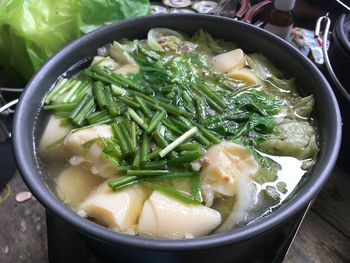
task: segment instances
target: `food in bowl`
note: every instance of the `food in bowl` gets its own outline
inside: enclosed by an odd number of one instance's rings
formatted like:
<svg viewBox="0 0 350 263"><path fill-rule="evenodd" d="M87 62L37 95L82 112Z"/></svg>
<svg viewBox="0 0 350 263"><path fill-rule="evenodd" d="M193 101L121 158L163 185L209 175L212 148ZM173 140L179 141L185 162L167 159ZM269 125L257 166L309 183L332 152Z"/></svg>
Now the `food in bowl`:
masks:
<svg viewBox="0 0 350 263"><path fill-rule="evenodd" d="M318 150L316 129L311 116L314 106L314 96L301 97L297 91L295 80L286 75L261 54L247 54L235 44L213 39L208 33L201 30L191 37L164 27L150 30L146 40L122 40L99 48L89 67L68 77L63 75L45 97L43 109L49 114L47 125L43 130L38 150L38 157L46 163L43 172L52 182L51 187L61 200L80 215L118 232L157 238L176 239L199 237L213 233L225 232L257 220L277 207L291 195L307 172L315 163Z"/></svg>

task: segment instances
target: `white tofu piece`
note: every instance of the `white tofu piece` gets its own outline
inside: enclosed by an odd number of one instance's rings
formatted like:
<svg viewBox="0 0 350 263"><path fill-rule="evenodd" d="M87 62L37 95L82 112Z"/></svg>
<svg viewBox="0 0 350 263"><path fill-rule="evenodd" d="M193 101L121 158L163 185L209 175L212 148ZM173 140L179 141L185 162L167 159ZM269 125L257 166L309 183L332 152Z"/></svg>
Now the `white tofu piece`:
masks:
<svg viewBox="0 0 350 263"><path fill-rule="evenodd" d="M207 235L221 223L221 216L219 212L213 209L200 205L198 206L185 204L169 197L155 190L150 197L145 203L139 220L138 231L141 234L159 238L176 239L196 237Z"/></svg>
<svg viewBox="0 0 350 263"><path fill-rule="evenodd" d="M207 160L201 173L201 184L210 186L214 193L218 193L227 196L234 196L237 192L239 179L246 175L253 176L258 170L259 166L252 155L247 148L237 144L229 142L222 142L209 148L203 159Z"/></svg>
<svg viewBox="0 0 350 263"><path fill-rule="evenodd" d="M98 186L102 183L103 179L99 177L94 176L89 170L84 169L80 167L69 167L60 173L56 181L56 192L59 198L66 204L75 209L83 200L87 196Z"/></svg>
<svg viewBox="0 0 350 263"><path fill-rule="evenodd" d="M67 152L65 148L61 145L58 145L49 149L47 147L54 142L68 134L72 128L71 126L61 126L60 123L60 119L52 115L49 119L44 132L41 138L39 145L39 151L41 154L43 156L51 158L62 158L67 157Z"/></svg>
<svg viewBox="0 0 350 263"><path fill-rule="evenodd" d="M100 224L108 227L116 231L132 233L132 229L137 224L144 202L149 197L149 190L141 186L137 185L118 191L113 191L108 187L107 182L103 182L98 188L98 189L89 196L86 199L79 207L78 214L83 214L96 220Z"/></svg>
<svg viewBox="0 0 350 263"><path fill-rule="evenodd" d="M104 125L97 125L89 128L81 129L71 134L65 139L64 144L71 152L77 155L82 154L83 150L80 146L85 143L92 140L97 138L102 137L108 138L113 136L113 132L111 127L110 125L106 125L102 124Z"/></svg>
<svg viewBox="0 0 350 263"><path fill-rule="evenodd" d="M245 64L245 59L244 52L240 49L236 49L231 51L217 55L217 56L213 57L213 67L215 71L225 73L243 67Z"/></svg>
<svg viewBox="0 0 350 263"><path fill-rule="evenodd" d="M256 84L261 83L261 81L256 74L253 73L250 69L246 68L241 68L229 72L227 73L228 77L232 78L233 79L242 81L250 85L252 84Z"/></svg>
<svg viewBox="0 0 350 263"><path fill-rule="evenodd" d="M87 142L100 137L108 138L113 136L113 132L111 126L107 125L99 125L88 128L79 130L69 135L65 140L64 144L70 152L74 154L75 156L69 160L72 165L81 165L89 170L94 174L98 175L105 178L109 178L117 174L117 168L108 160L104 157L103 152L104 144L100 141L96 141L88 150L84 150L81 145Z"/></svg>

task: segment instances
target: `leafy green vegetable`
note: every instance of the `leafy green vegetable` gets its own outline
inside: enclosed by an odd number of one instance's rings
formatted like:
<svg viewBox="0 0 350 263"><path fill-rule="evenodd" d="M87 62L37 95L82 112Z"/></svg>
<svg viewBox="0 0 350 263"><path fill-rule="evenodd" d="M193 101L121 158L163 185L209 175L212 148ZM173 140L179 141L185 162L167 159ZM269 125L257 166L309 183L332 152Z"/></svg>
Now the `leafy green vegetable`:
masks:
<svg viewBox="0 0 350 263"><path fill-rule="evenodd" d="M309 118L314 108L315 100L313 95L309 95L311 96L304 97L299 99L293 106L293 109L296 116L297 114L297 117L305 118Z"/></svg>
<svg viewBox="0 0 350 263"><path fill-rule="evenodd" d="M255 181L256 181L261 184L268 182L272 182L276 180L278 171L281 169L280 165L267 158L261 157L260 159L260 163L261 165L256 175L255 176Z"/></svg>
<svg viewBox="0 0 350 263"><path fill-rule="evenodd" d="M46 0L5 0L0 3L0 63L10 67L25 79L29 79L40 66L58 50L69 42L83 34L91 31L103 25L124 19L148 14L149 10L149 0L143 0L62 0L58 1Z"/></svg>
<svg viewBox="0 0 350 263"><path fill-rule="evenodd" d="M226 51L222 46L220 46L218 42L212 38L210 34L200 29L201 30L197 31L191 39L193 42L198 44L199 46L199 50L200 50L205 53L211 55L215 55L219 53L222 53Z"/></svg>
<svg viewBox="0 0 350 263"><path fill-rule="evenodd" d="M287 186L285 182L278 182L276 185L278 191L282 193L287 193L288 189L287 191Z"/></svg>
<svg viewBox="0 0 350 263"><path fill-rule="evenodd" d="M278 202L280 199L280 195L277 190L276 187L272 186L267 186L265 190L263 190L264 194L265 194L266 198L271 199L272 202Z"/></svg>
<svg viewBox="0 0 350 263"><path fill-rule="evenodd" d="M318 147L316 141L316 137L314 128L307 122L291 121L286 122L282 123L278 126L278 132L269 139L264 142L260 144L260 149L265 152L273 154L289 156L293 156L300 159L312 158L318 151Z"/></svg>
<svg viewBox="0 0 350 263"><path fill-rule="evenodd" d="M254 54L249 54L247 61L249 66L259 75L264 79L274 76L281 77L284 75L283 72L270 62L264 55L257 53L252 53Z"/></svg>

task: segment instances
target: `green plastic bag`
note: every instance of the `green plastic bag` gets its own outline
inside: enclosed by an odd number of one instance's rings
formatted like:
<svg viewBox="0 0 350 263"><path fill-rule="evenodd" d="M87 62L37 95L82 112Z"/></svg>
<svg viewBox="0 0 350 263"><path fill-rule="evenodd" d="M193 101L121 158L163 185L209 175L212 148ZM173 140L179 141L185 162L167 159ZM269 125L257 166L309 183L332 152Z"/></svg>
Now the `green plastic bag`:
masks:
<svg viewBox="0 0 350 263"><path fill-rule="evenodd" d="M15 71L25 79L29 79L42 64L57 51L72 40L103 25L128 18L145 15L149 13L150 6L148 0L37 0L5 0L0 3L0 64Z"/></svg>

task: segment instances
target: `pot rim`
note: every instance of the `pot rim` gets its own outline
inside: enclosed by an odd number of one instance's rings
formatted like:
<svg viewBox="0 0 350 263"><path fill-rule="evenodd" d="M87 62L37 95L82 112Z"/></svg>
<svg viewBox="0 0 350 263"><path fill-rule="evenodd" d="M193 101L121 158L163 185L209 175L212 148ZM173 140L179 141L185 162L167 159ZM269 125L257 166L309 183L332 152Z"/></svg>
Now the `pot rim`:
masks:
<svg viewBox="0 0 350 263"><path fill-rule="evenodd" d="M245 23L226 18L207 15L185 14L156 15L131 19L105 26L79 38L62 49L46 62L44 66L33 77L22 94L16 110L13 127L14 148L16 160L23 179L38 200L47 208L55 214L75 227L78 231L101 241L147 250L160 251L183 251L196 250L219 247L241 242L272 230L281 224L304 207L314 198L325 183L336 161L340 145L341 131L341 120L338 105L332 90L319 70L291 45L270 33ZM35 164L25 162L28 158L24 149L27 142L24 137L25 130L21 123L25 120L26 106L30 104L30 96L34 94L37 83L41 81L48 69L58 63L71 48L80 46L83 40L96 37L111 28L125 26L131 23L146 23L150 20L157 20L166 19L170 16L179 20L183 18L205 19L209 23L213 21L224 23L239 24L239 26L263 37L270 41L280 44L288 52L300 57L300 62L310 73L318 77L324 88L334 109L333 128L336 134L332 140L328 150L325 154L327 162L321 165L323 169L311 187L302 186L295 195L272 213L252 223L232 231L192 239L178 240L170 240L152 239L118 233L82 218L59 201L45 184ZM33 155L33 142L31 142L31 151Z"/></svg>

